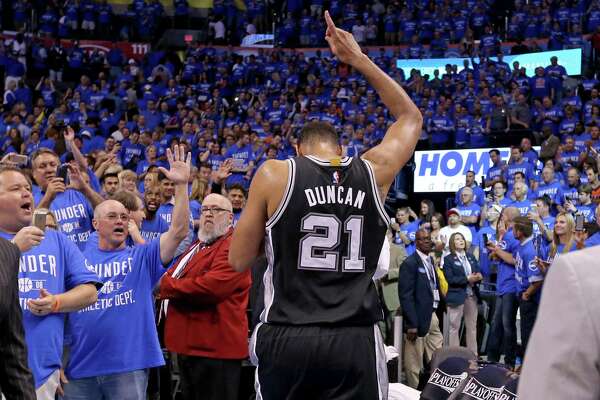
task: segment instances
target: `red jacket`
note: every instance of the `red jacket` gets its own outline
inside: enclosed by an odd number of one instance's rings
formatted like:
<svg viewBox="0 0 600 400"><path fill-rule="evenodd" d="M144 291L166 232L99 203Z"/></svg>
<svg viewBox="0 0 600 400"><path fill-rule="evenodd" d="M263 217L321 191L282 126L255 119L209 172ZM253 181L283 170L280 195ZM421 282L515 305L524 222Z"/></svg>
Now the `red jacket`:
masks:
<svg viewBox="0 0 600 400"><path fill-rule="evenodd" d="M248 324L246 312L251 281L251 275L249 269L242 273L236 272L228 263L228 253L231 240L232 230L212 244L200 250L191 258L180 277L176 279L171 276L176 268L178 262L162 277L160 284L160 299L169 299L165 330L165 342L168 349L173 352L186 355L220 359L245 359L248 355Z"/></svg>

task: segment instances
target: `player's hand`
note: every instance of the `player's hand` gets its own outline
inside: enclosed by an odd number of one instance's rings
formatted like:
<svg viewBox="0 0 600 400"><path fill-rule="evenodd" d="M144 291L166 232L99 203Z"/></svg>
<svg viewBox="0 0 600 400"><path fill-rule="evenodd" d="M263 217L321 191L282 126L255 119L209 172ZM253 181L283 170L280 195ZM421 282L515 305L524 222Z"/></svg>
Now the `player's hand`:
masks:
<svg viewBox="0 0 600 400"><path fill-rule="evenodd" d="M352 34L348 32L336 27L328 11L325 11L325 17L327 28L325 38L329 45L333 54L342 62L353 66L364 57L359 45L354 38Z"/></svg>
<svg viewBox="0 0 600 400"><path fill-rule="evenodd" d="M55 178L51 178L47 186L45 196L48 196L52 201L58 193L62 193L66 190L66 186L64 183L62 178L58 177L53 177Z"/></svg>
<svg viewBox="0 0 600 400"><path fill-rule="evenodd" d="M58 300L55 295L53 295L45 289L42 288L40 291L40 297L37 299L32 299L28 300L28 306L30 310L34 315L39 316L44 316L49 314L55 311L56 304Z"/></svg>
<svg viewBox="0 0 600 400"><path fill-rule="evenodd" d="M45 236L43 231L37 227L33 226L28 226L21 229L14 237L12 241L20 250L23 253L29 250L34 247L39 245Z"/></svg>
<svg viewBox="0 0 600 400"><path fill-rule="evenodd" d="M413 342L416 340L417 336L417 329L415 328L411 328L407 330L406 337L409 341Z"/></svg>
<svg viewBox="0 0 600 400"><path fill-rule="evenodd" d="M176 184L188 184L191 172L191 153L188 152L186 157L184 145L174 146L173 152L171 149L167 149L167 158L169 163L170 169L168 170L163 167L159 167L159 170L170 180Z"/></svg>

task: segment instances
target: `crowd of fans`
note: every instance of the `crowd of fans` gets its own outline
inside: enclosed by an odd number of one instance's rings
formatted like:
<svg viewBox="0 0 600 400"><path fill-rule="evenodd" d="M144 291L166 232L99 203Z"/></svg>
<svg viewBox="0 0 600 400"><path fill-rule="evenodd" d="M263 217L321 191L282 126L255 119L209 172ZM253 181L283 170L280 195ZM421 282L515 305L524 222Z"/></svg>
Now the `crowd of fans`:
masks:
<svg viewBox="0 0 600 400"><path fill-rule="evenodd" d="M76 41L67 49L58 40L50 47L19 34L0 45L0 70L4 87L0 125L0 149L4 163L19 164L16 154L28 156L22 165L32 172L35 203L55 212L52 226L62 231L83 251L94 232L92 206L123 191L135 194L144 203L129 210L143 212L138 221L129 225L132 244L156 238L170 229L175 185L158 167L168 167L167 150L181 145L192 154L189 196L193 228L198 228L203 199L210 193L225 193L231 201L236 220L244 206L247 188L258 167L266 160L294 157L297 130L307 122L317 120L331 123L340 133L343 155L358 156L381 140L393 118L361 75L320 51L307 58L300 50L262 51L244 57L230 49L189 45L181 60L175 53L153 50L143 60L127 59L116 44L109 52L85 52ZM600 243L600 216L595 206L600 200L599 158L600 144L600 83L594 74L581 78L578 85L570 84L566 70L555 56L533 71L504 62L501 54L492 61L501 49L487 2L410 2L404 7L378 0L366 7L363 2L327 2L333 16L362 43L408 43L407 51L382 49L369 54L378 66L403 85L425 117L419 148L465 148L512 145L510 159L502 161L499 150L489 152L493 164L482 186L477 184L473 171L467 174L465 187L456 193L455 208L437 214L431 201L423 201L418 214L401 207L391 228L394 244L414 253L418 227L428 227L435 248L431 252L439 266L448 255L465 251L474 256L482 271L467 282L472 286L480 282L502 300L496 305L488 354L492 360L504 354L506 363L516 364L516 296L538 297L543 274L557 255ZM119 34L152 35L165 12L158 1L132 3L126 16L114 16L110 4L84 1L49 4L39 16L39 32L52 38L100 34L120 17L132 19ZM520 38L549 37L549 49L582 46L581 26L590 31L600 26L599 2L533 2L515 5L506 34ZM286 45L320 44L325 33L319 18L325 2L316 0L310 2L288 1L285 20L278 28L279 39ZM429 77L414 69L407 77L396 65L396 59L443 55L448 42L463 42L466 54L473 55L475 38L481 39L477 57L465 60L464 66L451 65ZM230 1L215 1L212 24L220 23L218 31L230 32L238 18L262 25L265 3L250 1L245 17ZM14 2L14 21L18 28L27 22L28 1ZM70 163L71 188L58 174L63 163ZM476 352L471 313L467 343ZM520 314L529 330L536 310ZM454 312L453 343L458 343L456 321L462 314ZM180 246L184 250L193 238L193 229ZM535 250L520 251L530 238ZM503 313L511 318L508 324L502 322Z"/></svg>
<svg viewBox="0 0 600 400"><path fill-rule="evenodd" d="M217 44L239 44L245 35L257 33L271 33L274 22L277 43L289 47L301 46L306 47L324 46L325 25L320 17L327 8L342 28L353 33L360 44L430 44L428 55L442 57L449 44L462 44L466 51L479 39L484 47L496 47L500 40L518 40L549 39L550 49L560 49L564 46L581 46L582 34L594 32L600 24L600 7L597 1L562 1L554 0L527 2L522 1L504 2L466 0L454 2L377 0L372 3L357 1L291 0L287 2L216 0L209 9L195 9L185 0L176 0L167 8L158 0L136 0L125 8L112 5L105 0L34 2L20 0L13 3L8 29L31 28L42 35L61 38L91 38L154 41L169 27L184 28L192 27L200 31L202 40L210 40Z"/></svg>

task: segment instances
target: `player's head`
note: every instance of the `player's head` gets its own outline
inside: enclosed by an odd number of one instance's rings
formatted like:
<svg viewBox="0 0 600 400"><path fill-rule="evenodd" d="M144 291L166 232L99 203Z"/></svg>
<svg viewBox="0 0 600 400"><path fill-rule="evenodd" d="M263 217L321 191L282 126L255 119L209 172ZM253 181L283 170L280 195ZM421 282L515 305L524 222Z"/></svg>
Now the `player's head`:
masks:
<svg viewBox="0 0 600 400"><path fill-rule="evenodd" d="M325 149L330 151L334 151L337 155L342 155L342 150L339 144L339 138L337 133L333 127L330 124L323 122L316 121L305 124L300 133L297 145L297 153L300 155L308 155L320 149Z"/></svg>
<svg viewBox="0 0 600 400"><path fill-rule="evenodd" d="M100 247L113 249L121 247L124 243L128 235L128 223L130 218L130 214L126 207L121 202L111 199L101 203L94 209L94 218L92 222L94 227L98 233Z"/></svg>
<svg viewBox="0 0 600 400"><path fill-rule="evenodd" d="M233 218L233 209L230 201L225 197L221 195L212 193L206 196L202 205L199 228L198 237L201 242L210 243L214 241L225 234L232 224Z"/></svg>
<svg viewBox="0 0 600 400"><path fill-rule="evenodd" d="M2 167L0 170L0 229L5 232L11 233L15 233L24 227L31 224L34 206L34 200L31 191L32 186L30 180L20 169L9 167Z"/></svg>

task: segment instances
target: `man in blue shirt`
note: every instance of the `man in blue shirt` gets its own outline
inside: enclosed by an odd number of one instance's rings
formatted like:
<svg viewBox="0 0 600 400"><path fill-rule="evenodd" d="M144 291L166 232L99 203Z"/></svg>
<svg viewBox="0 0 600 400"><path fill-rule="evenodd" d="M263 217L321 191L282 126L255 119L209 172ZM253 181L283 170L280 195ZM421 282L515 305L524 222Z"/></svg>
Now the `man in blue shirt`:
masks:
<svg viewBox="0 0 600 400"><path fill-rule="evenodd" d="M527 217L533 222L533 234L535 238L541 235L545 243L550 243L553 239L553 233L555 218L550 214L551 204L551 199L547 196L543 196L535 199L535 201L532 205L531 209L527 215Z"/></svg>
<svg viewBox="0 0 600 400"><path fill-rule="evenodd" d="M232 224L234 227L240 217L247 200L247 191L242 185L238 184L234 184L227 187L227 197L232 205L233 215L233 219Z"/></svg>
<svg viewBox="0 0 600 400"><path fill-rule="evenodd" d="M481 207L485 201L485 193L483 189L475 183L475 175L474 171L467 171L466 177L465 186L458 190L455 196L455 200L456 204L460 206L464 205L462 198L462 193L465 188L471 188L473 196L472 201Z"/></svg>
<svg viewBox="0 0 600 400"><path fill-rule="evenodd" d="M142 222L140 230L141 236L147 241L158 238L163 233L169 229L169 223L157 213L161 204L161 190L159 185L145 187L144 196L144 205L145 217Z"/></svg>
<svg viewBox="0 0 600 400"><path fill-rule="evenodd" d="M85 252L88 269L96 272L104 283L104 288L100 293L95 304L69 316L67 329L71 336L70 357L66 372L69 382L65 389L65 399L98 398L145 399L148 379L148 368L165 365L155 326L152 290L165 272L164 268L172 259L178 246L188 233L189 203L187 186L191 167L191 154L185 154L184 146L177 146L173 152L167 151L170 170L160 169L175 185L175 204L172 223L167 231L156 240L151 240L144 245L127 247L129 211L120 203L111 199L101 203L95 210L93 223L98 233L98 246L88 246Z"/></svg>
<svg viewBox="0 0 600 400"><path fill-rule="evenodd" d="M37 184L33 189L36 208L48 208L53 212L62 232L82 250L84 249L89 236L93 229L91 221L93 212L93 207L104 200L101 196L82 180L78 168L72 165L69 166L69 172L71 187L77 186L78 191L74 188L67 188L65 182L56 174L60 165L58 155L49 149L40 149L32 157L32 173L34 180Z"/></svg>
<svg viewBox="0 0 600 400"><path fill-rule="evenodd" d="M542 171L542 182L540 183L535 191L535 197L547 196L552 200L552 205L557 206L562 205L564 197L562 191L562 186L555 178L553 169L549 167L545 167Z"/></svg>
<svg viewBox="0 0 600 400"><path fill-rule="evenodd" d="M514 259L519 243L514 236L512 227L514 219L519 216L519 210L513 207L508 207L503 210L502 217L498 224L498 230L501 240L489 242L488 247L490 257L494 256L498 261L497 292L496 303L488 345L488 361L498 362L503 348L505 357L504 363L509 366L514 366L516 358L516 315L518 307L517 284L515 277Z"/></svg>
<svg viewBox="0 0 600 400"><path fill-rule="evenodd" d="M236 144L233 145L226 153L225 157L233 159L233 164L232 175L227 180L227 186L236 183L242 184L246 189L249 185L251 176L254 168L255 156L252 150L252 147L250 143L250 134L243 134Z"/></svg>
<svg viewBox="0 0 600 400"><path fill-rule="evenodd" d="M526 216L532 208L532 201L527 197L528 190L527 186L522 182L516 182L513 189L513 194L515 199L510 206L517 208L522 216Z"/></svg>
<svg viewBox="0 0 600 400"><path fill-rule="evenodd" d="M517 291L518 295L521 321L521 342L522 352L525 353L528 341L536 319L540 296L540 291L543 281L543 275L536 263L536 252L533 242L533 229L531 221L526 217L516 217L514 221L514 231L515 239L519 241L514 259L515 261L515 276L517 283Z"/></svg>
<svg viewBox="0 0 600 400"><path fill-rule="evenodd" d="M461 194L462 205L455 207L458 209L461 219L462 223L470 229L472 234L472 237L476 237L477 229L479 225L479 218L481 214L481 206L473 202L473 190L469 187L463 187Z"/></svg>
<svg viewBox="0 0 600 400"><path fill-rule="evenodd" d="M535 175L534 170L532 165L524 160L521 148L517 146L513 146L511 149L511 157L510 162L506 168L504 177L508 185L509 192L511 191L514 184L514 174L517 172L521 172L525 175L526 181L529 187L533 186L535 179Z"/></svg>
<svg viewBox="0 0 600 400"><path fill-rule="evenodd" d="M43 231L31 225L34 206L30 180L19 169L5 168L0 171L0 236L15 243L22 253L19 272L19 299L23 314L23 320L28 350L28 363L33 374L39 400L54 400L59 381L59 370L62 364L62 359L65 313L78 310L95 302L97 297L96 291L101 285L96 274L86 268L84 257L75 245L64 234L50 229Z"/></svg>
<svg viewBox="0 0 600 400"><path fill-rule="evenodd" d="M501 158L500 151L497 149L493 149L488 152L492 165L487 171L485 183L486 187L492 186L497 182L503 180L505 165Z"/></svg>

